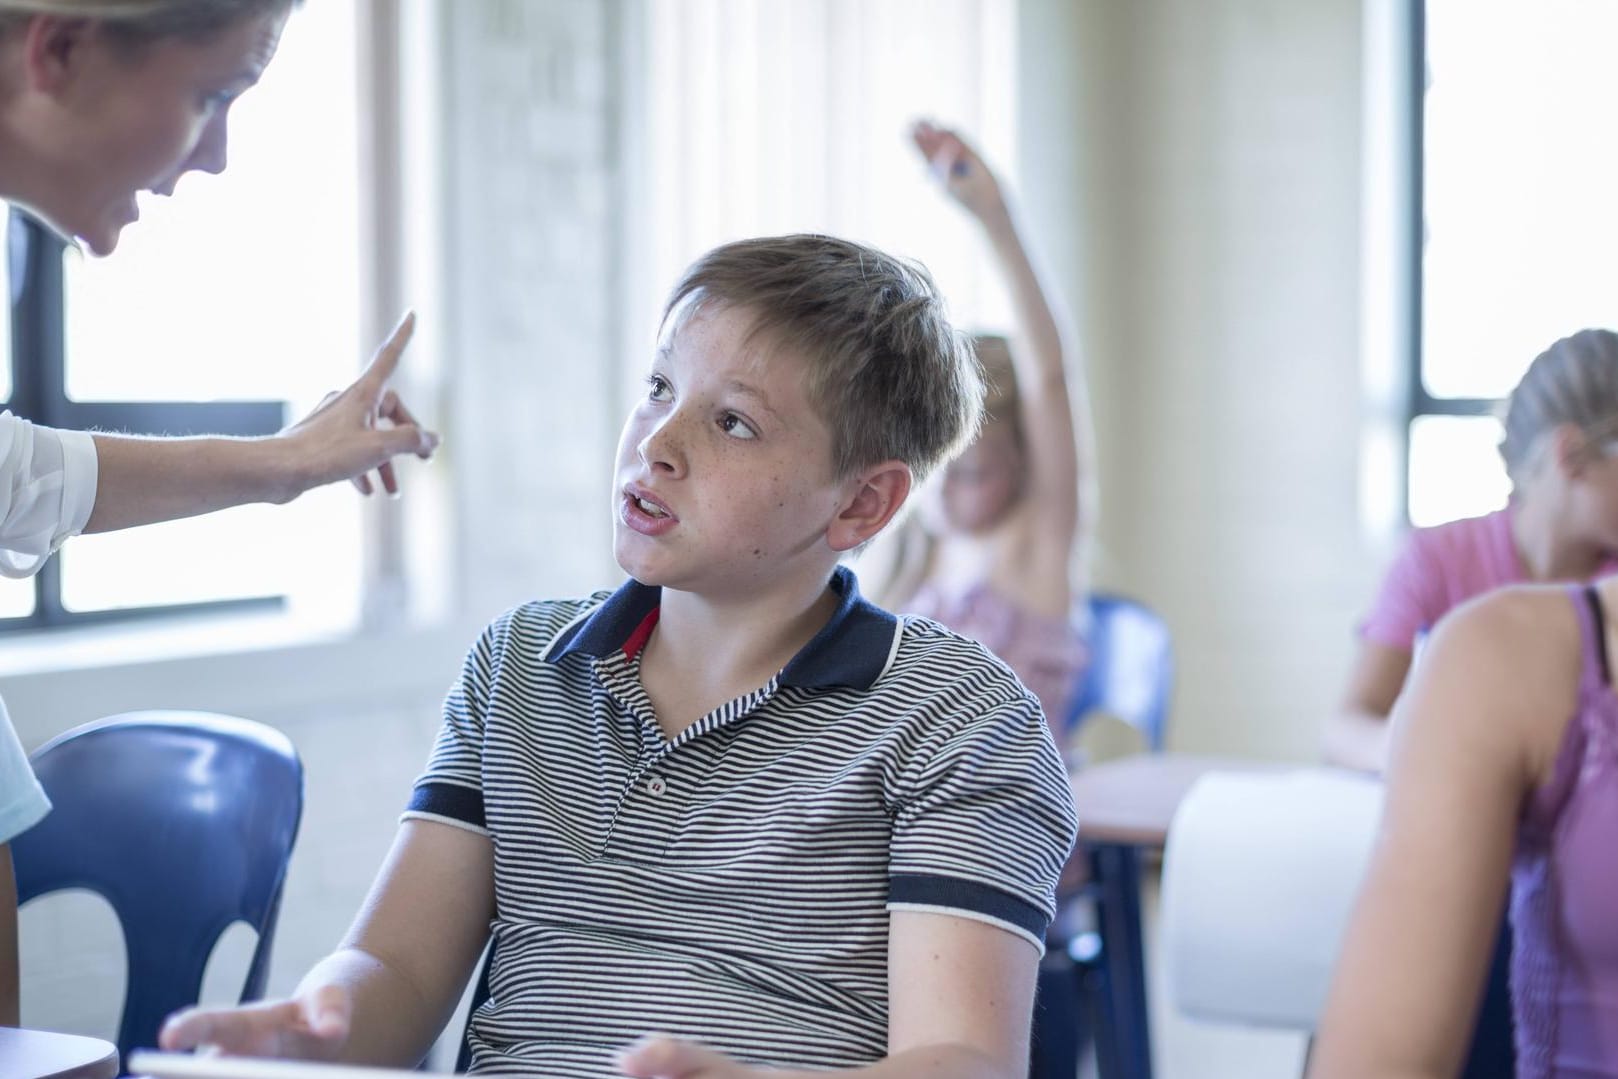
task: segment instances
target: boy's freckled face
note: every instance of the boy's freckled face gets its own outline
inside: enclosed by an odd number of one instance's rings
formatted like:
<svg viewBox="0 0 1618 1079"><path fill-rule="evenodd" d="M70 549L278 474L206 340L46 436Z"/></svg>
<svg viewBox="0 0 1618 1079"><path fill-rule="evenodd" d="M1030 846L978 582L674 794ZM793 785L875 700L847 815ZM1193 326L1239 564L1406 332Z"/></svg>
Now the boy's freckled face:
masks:
<svg viewBox="0 0 1618 1079"><path fill-rule="evenodd" d="M838 511L844 486L831 478L831 431L809 403L801 360L762 337L748 338L753 322L747 311L718 306L700 310L676 330L669 347L656 356L642 397L626 421L618 450L614 489L615 555L621 568L639 581L715 597L746 597L796 574L816 575L826 573L837 557L824 539Z"/></svg>

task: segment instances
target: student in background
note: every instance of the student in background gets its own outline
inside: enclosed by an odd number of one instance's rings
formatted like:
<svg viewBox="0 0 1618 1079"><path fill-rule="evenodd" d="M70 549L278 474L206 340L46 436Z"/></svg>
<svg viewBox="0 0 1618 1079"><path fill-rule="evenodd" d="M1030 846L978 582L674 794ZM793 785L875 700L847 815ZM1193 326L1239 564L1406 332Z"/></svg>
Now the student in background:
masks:
<svg viewBox="0 0 1618 1079"><path fill-rule="evenodd" d="M1618 570L1618 461L1611 456L1612 439L1618 436L1618 334L1606 329L1587 329L1555 342L1533 362L1509 398L1501 453L1514 489L1508 507L1490 514L1412 531L1361 628L1361 646L1342 707L1327 723L1325 753L1330 762L1354 769L1379 772L1386 762L1390 713L1410 671L1415 642L1449 610L1468 599L1504 585L1527 582L1582 581Z"/></svg>
<svg viewBox="0 0 1618 1079"><path fill-rule="evenodd" d="M26 209L65 238L100 256L113 253L122 230L138 216L136 197L143 190L167 196L188 171L221 172L226 165L227 119L232 101L254 85L273 55L294 0L0 0L0 199ZM391 460L401 453L429 457L439 438L417 422L387 384L414 327L407 318L358 380L291 428L269 438L143 438L49 429L0 411L0 575L28 577L69 537L186 517L252 502L285 502L318 485L350 479L366 494L372 490L371 470L389 493L398 490ZM17 1023L16 902L9 842L50 809L4 709L0 704L0 1025ZM221 363L229 363L229 341L220 343ZM153 327L152 344L161 347L160 327Z"/></svg>
<svg viewBox="0 0 1618 1079"><path fill-rule="evenodd" d="M1472 1026L1491 942L1508 892L1513 935L1510 988L1519 1079L1618 1077L1618 874L1612 852L1618 829L1618 703L1612 680L1614 625L1607 613L1618 609L1618 578L1594 585L1512 586L1468 602L1439 622L1410 683L1396 705L1387 803L1372 863L1346 936L1313 1056L1314 1079L1409 1079L1457 1075ZM1618 423L1569 437L1566 451L1603 470L1618 469L1613 453Z"/></svg>
<svg viewBox="0 0 1618 1079"><path fill-rule="evenodd" d="M1005 661L1038 697L1061 745L1067 733L1058 729L1088 654L1073 617L1073 600L1084 592L1095 496L1089 407L1082 375L1069 380L1070 349L1030 257L1018 221L999 182L978 154L956 133L922 120L913 126L912 137L936 181L980 224L1013 301L1015 323L1011 337L979 335L972 340L988 384L984 427L978 439L944 471L937 500L910 521L895 546L896 560L879 593L892 609L928 616L983 644Z"/></svg>

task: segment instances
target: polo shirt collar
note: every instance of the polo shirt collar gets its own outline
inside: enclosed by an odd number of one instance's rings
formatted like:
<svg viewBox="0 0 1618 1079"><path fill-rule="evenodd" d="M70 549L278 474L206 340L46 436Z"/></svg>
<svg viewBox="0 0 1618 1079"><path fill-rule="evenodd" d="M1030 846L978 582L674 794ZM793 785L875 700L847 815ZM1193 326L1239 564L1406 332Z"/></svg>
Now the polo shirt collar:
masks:
<svg viewBox="0 0 1618 1079"><path fill-rule="evenodd" d="M825 626L788 662L779 675L779 684L808 688L846 687L861 690L870 689L888 667L899 638L900 624L896 616L866 601L859 593L856 577L845 565L836 567L830 583L840 602ZM630 579L587 616L564 628L540 658L553 664L574 653L601 658L620 651L632 656L642 647L656 621L662 589Z"/></svg>

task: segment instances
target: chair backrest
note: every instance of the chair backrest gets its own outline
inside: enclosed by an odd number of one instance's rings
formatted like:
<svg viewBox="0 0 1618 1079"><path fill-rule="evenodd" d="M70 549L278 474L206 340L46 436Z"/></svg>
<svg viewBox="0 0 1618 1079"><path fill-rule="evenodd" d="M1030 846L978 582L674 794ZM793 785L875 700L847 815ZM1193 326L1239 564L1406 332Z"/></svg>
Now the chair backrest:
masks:
<svg viewBox="0 0 1618 1079"><path fill-rule="evenodd" d="M61 889L84 888L107 899L122 925L128 960L127 992L116 1042L123 1060L132 1049L154 1046L159 1027L169 1012L197 1001L208 957L224 929L241 920L259 934L240 1000L262 996L282 889L302 810L303 769L290 740L277 730L249 720L197 712L134 712L81 726L50 741L32 756L34 770L54 806L42 823L12 841L20 902Z"/></svg>
<svg viewBox="0 0 1618 1079"><path fill-rule="evenodd" d="M1089 646L1089 661L1067 712L1065 730L1073 730L1084 717L1095 710L1111 714L1140 731L1151 751L1162 751L1174 675L1173 647L1168 627L1160 615L1136 600L1104 593L1091 593L1074 614Z"/></svg>
<svg viewBox="0 0 1618 1079"><path fill-rule="evenodd" d="M1380 781L1338 769L1300 768L1268 773L1212 772L1202 777L1182 799L1173 819L1164 855L1160 908L1160 935L1170 999L1182 1014L1199 1020L1308 1031L1314 1029L1375 838L1383 796Z"/></svg>

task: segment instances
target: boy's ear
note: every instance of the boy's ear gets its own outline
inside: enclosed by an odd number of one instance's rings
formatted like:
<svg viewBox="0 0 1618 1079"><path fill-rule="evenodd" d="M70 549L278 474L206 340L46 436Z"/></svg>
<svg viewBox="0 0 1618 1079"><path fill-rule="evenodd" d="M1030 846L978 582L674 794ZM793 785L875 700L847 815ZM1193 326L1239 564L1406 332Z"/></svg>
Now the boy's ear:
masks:
<svg viewBox="0 0 1618 1079"><path fill-rule="evenodd" d="M861 470L849 483L849 489L838 515L833 520L827 532L828 543L836 551L852 550L877 535L888 523L903 505L910 492L913 480L910 467L901 461L891 460Z"/></svg>
<svg viewBox="0 0 1618 1079"><path fill-rule="evenodd" d="M30 18L25 30L22 47L27 86L36 92L55 93L65 85L79 65L80 56L94 31L92 20L81 17L68 17L40 14Z"/></svg>

